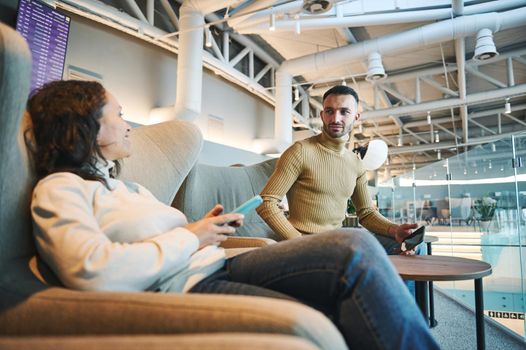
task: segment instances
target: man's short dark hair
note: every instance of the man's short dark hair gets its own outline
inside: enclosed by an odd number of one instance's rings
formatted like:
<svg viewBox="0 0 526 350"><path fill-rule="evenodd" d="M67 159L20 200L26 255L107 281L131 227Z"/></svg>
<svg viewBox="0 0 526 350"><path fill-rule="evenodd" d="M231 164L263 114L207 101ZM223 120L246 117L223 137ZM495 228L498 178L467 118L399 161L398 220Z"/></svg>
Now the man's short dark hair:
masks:
<svg viewBox="0 0 526 350"><path fill-rule="evenodd" d="M342 85L338 85L333 87L324 93L322 102L324 102L326 98L330 95L351 95L355 98L357 105L359 102L359 98L357 93L353 88L346 86Z"/></svg>

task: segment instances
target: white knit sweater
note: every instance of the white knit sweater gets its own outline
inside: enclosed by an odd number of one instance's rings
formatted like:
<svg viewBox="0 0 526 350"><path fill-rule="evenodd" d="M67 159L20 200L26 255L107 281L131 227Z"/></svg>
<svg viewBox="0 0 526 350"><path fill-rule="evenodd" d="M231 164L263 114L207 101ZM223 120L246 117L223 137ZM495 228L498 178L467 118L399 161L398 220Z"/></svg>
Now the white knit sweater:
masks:
<svg viewBox="0 0 526 350"><path fill-rule="evenodd" d="M38 252L66 286L74 289L87 290L135 291L154 290L177 292L185 292L201 280L224 266L225 256L223 248L211 246L198 250L199 242L195 234L182 227L188 223L183 213L158 201L148 190L138 184L125 182L109 178L108 173L113 163L100 169L105 175L111 190L107 189L101 182L85 180L74 174L65 172L52 174L41 180L34 189L31 207L34 224L34 231Z"/></svg>

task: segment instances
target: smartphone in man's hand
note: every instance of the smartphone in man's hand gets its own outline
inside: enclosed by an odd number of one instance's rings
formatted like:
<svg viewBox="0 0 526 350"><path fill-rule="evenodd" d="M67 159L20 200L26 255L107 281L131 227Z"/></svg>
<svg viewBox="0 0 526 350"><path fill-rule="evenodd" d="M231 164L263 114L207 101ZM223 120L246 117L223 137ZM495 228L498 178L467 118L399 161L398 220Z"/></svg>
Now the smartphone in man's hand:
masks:
<svg viewBox="0 0 526 350"><path fill-rule="evenodd" d="M421 226L414 231L404 240L405 250L411 250L415 248L418 245L423 242L425 234L425 226Z"/></svg>

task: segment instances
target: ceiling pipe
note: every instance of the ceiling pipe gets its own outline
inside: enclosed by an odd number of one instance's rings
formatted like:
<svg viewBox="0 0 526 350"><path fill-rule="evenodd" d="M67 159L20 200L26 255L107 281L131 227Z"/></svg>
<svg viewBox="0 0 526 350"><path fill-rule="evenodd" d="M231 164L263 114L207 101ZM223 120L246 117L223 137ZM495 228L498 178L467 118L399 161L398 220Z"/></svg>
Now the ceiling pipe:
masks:
<svg viewBox="0 0 526 350"><path fill-rule="evenodd" d="M351 45L322 52L286 61L282 64L276 73L291 79L282 79L281 83L276 86L276 95L290 93L292 86L292 77L307 71L323 71L324 68L346 63L350 61L363 59L372 52L376 51L381 54L392 54L442 42L456 39L475 34L482 28L488 28L495 32L524 24L526 20L526 7L501 13L491 13L469 16L462 16L449 20L431 24L399 33L381 37ZM361 117L368 119L404 114L419 111L425 105L430 107L425 110L433 110L462 105L468 102L464 99L457 98L437 101L415 105L397 107L374 111L364 112ZM280 107L278 100L275 115L275 122L284 119L291 120L292 110L292 103ZM484 94L485 99L494 99L493 95L498 94L500 90L521 91L510 95L522 93L526 85L520 85L519 88L515 87L507 89L502 89L491 94ZM276 135L280 140L289 139L283 135ZM472 102L476 100L476 96L471 98Z"/></svg>
<svg viewBox="0 0 526 350"><path fill-rule="evenodd" d="M176 30L180 29L179 28L179 21L175 12L171 6L168 0L161 0L161 4L170 19Z"/></svg>
<svg viewBox="0 0 526 350"><path fill-rule="evenodd" d="M185 0L179 9L180 13L179 23L180 27L179 42L179 51L177 69L176 101L175 105L173 118L191 121L193 121L201 114L202 102L203 53L203 32L205 24L204 17L206 13L213 12L229 5L233 1L223 1L203 0L199 1Z"/></svg>
<svg viewBox="0 0 526 350"><path fill-rule="evenodd" d="M464 101L466 98L466 86L465 63L465 42L464 38L459 38L455 40L455 51L457 67L457 75L459 98ZM469 126L467 109L467 105L464 104L460 106L460 114L462 125L462 139L464 143L468 143L469 132L468 134ZM453 0L452 5L454 16L462 16L464 11L464 0Z"/></svg>
<svg viewBox="0 0 526 350"><path fill-rule="evenodd" d="M404 12L394 8L392 11L385 13L363 14L356 14L356 11L348 11L349 15L345 16L345 10L342 10L343 16L337 16L328 17L326 13L323 18L315 17L301 18L301 27L303 31L313 30L370 26L371 25L384 25L406 23L411 23L421 21L437 21L451 18L452 11L457 15L472 15L490 12L505 11L526 5L526 0L500 0L485 3L465 6L459 4L453 3L453 8L422 10L418 8L404 8ZM244 34L259 34L268 32L268 18L269 13L266 11L260 11L248 18L244 18L244 21L229 21L229 25L233 27L238 32ZM294 30L296 21L288 19L276 21L275 31L290 31ZM284 12L277 6L274 11L282 13ZM347 6L351 8L353 4L339 5L344 8ZM460 14L460 8L464 8Z"/></svg>

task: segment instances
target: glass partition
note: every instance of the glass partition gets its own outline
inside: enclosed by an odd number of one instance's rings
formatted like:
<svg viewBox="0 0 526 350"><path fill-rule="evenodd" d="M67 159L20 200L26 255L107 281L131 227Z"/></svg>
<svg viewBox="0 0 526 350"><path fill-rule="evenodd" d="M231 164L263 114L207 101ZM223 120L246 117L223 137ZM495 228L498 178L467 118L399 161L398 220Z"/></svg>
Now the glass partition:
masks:
<svg viewBox="0 0 526 350"><path fill-rule="evenodd" d="M383 214L397 222L416 222L427 225L426 233L440 238L433 245L433 254L463 257L485 261L492 265L493 273L483 279L485 314L514 332L524 337L526 329L524 323L526 278L526 167L520 167L522 158L526 153L526 134L502 139L493 143L477 146L468 152L436 162L379 184L379 208L382 202L388 210ZM474 309L473 280L434 283L450 296Z"/></svg>

